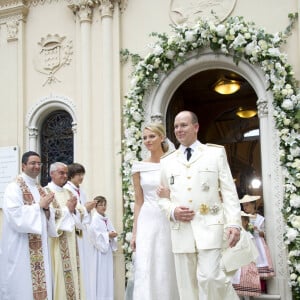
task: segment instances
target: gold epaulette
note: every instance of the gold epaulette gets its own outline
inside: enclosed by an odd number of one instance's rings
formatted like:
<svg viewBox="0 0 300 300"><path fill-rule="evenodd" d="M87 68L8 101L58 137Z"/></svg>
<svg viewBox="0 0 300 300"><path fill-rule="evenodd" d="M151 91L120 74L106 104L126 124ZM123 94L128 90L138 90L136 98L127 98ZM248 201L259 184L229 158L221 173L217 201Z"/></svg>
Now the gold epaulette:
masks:
<svg viewBox="0 0 300 300"><path fill-rule="evenodd" d="M176 149L175 149L171 151L166 153L162 156L161 155L161 159L165 158L166 157L172 153L176 151Z"/></svg>
<svg viewBox="0 0 300 300"><path fill-rule="evenodd" d="M222 145L214 144L208 143L205 145L215 147L224 148L224 146Z"/></svg>

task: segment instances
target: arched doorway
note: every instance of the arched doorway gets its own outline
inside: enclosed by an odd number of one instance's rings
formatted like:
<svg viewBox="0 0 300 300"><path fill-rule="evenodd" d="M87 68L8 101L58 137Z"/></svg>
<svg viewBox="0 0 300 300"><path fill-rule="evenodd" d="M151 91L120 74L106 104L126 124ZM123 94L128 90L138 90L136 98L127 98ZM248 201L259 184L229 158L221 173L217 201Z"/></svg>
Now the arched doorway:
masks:
<svg viewBox="0 0 300 300"><path fill-rule="evenodd" d="M284 226L284 222L281 211L283 197L282 192L281 178L279 158L279 147L276 143L277 139L274 121L272 117L273 111L273 96L271 92L267 90L266 82L263 73L259 67L250 64L245 61L240 61L238 66L233 62L232 57L223 55L216 55L208 51L198 56L190 57L185 63L178 66L162 78L159 84L145 100L145 122L149 122L154 119L154 116L161 116L161 118L168 128L169 135L171 126L169 118L173 119L176 112L169 108L174 104L177 110L188 109L194 110L195 106L181 106L179 101L174 100L177 92L184 83L189 81L192 77L210 70L214 70L218 69L233 72L244 79L249 85L253 93L253 100L258 111L258 116L256 122L258 122L260 131L260 140L253 142L251 147L247 147L248 157L256 151L261 155L258 155L262 181L262 187L261 194L264 200L264 212L266 219L267 242L272 250L271 254L276 270L276 277L269 281L268 289L268 293L277 296L281 296L286 299L290 299L290 292L287 287L287 281L288 271L283 239ZM212 135L210 131L204 131L203 142L211 142L220 143L220 140L211 140ZM234 112L229 110L217 116L224 123L229 114ZM237 144L233 142L233 156ZM211 123L208 122L207 128L212 128ZM210 109L217 110L213 105ZM236 131L240 134L243 131Z"/></svg>
<svg viewBox="0 0 300 300"><path fill-rule="evenodd" d="M40 99L29 112L27 116L26 125L28 133L27 138L27 148L31 150L36 151L41 154L43 164L40 181L42 185L46 185L49 179L48 174L50 164L57 160L65 163L69 163L73 161L74 157L77 134L77 125L74 102L65 96L51 95ZM49 149L51 153L49 156Z"/></svg>
<svg viewBox="0 0 300 300"><path fill-rule="evenodd" d="M62 162L66 164L72 163L74 158L73 143L72 119L69 113L60 109L49 114L42 124L41 129L40 139L41 159L43 163L41 174L41 182L42 186L47 185L50 180L49 175L49 168L52 163L57 162Z"/></svg>
<svg viewBox="0 0 300 300"><path fill-rule="evenodd" d="M257 110L256 106L257 96L254 90L247 80L234 72L224 69L209 69L195 74L183 82L174 93L168 105L166 116L166 120L167 134L173 143L177 144L173 131L173 121L176 114L182 110L189 110L195 112L199 119L200 129L198 135L198 139L203 143L212 143L224 145L227 155L233 176L235 179L240 199L246 194L261 195L261 189L253 187L250 182L254 179L261 180L261 161L259 131L259 120L257 114L247 118L241 118L237 113L243 108ZM230 94L219 94L213 89L214 85L221 78L233 78L240 83L240 88L237 92Z"/></svg>

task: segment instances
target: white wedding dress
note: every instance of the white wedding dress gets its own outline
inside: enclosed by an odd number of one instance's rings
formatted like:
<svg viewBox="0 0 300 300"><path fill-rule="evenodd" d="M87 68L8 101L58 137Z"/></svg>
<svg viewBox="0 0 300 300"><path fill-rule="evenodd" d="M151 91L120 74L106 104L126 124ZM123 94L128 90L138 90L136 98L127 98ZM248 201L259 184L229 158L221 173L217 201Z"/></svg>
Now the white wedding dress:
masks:
<svg viewBox="0 0 300 300"><path fill-rule="evenodd" d="M160 178L160 163L138 162L134 162L132 168L132 173L140 172L140 183L143 190L144 202L141 208L137 222L136 252L135 263L134 285L133 300L175 300L179 299L177 287L173 255L171 248L170 227L169 222L164 214L160 209L157 202L156 190L159 184Z"/></svg>

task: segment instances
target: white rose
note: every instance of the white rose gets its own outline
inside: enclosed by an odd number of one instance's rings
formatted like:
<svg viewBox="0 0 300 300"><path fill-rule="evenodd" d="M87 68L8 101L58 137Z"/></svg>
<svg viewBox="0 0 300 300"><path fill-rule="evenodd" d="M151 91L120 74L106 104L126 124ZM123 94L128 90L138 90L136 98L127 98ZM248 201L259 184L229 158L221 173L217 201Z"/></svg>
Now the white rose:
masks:
<svg viewBox="0 0 300 300"><path fill-rule="evenodd" d="M260 40L259 39L258 44L262 50L266 50L267 48L267 42L264 40Z"/></svg>
<svg viewBox="0 0 300 300"><path fill-rule="evenodd" d="M158 56L163 53L163 49L160 45L156 45L153 50L153 54L157 56Z"/></svg>
<svg viewBox="0 0 300 300"><path fill-rule="evenodd" d="M130 242L132 238L132 232L127 232L125 238L126 241Z"/></svg>
<svg viewBox="0 0 300 300"><path fill-rule="evenodd" d="M297 157L300 156L300 147L296 147L298 146L290 148L290 152L293 157Z"/></svg>
<svg viewBox="0 0 300 300"><path fill-rule="evenodd" d="M292 167L297 169L300 170L300 159L294 159L296 160L292 163Z"/></svg>
<svg viewBox="0 0 300 300"><path fill-rule="evenodd" d="M136 87L136 83L138 82L138 77L134 76L131 81L130 84L130 85L132 89L135 85Z"/></svg>
<svg viewBox="0 0 300 300"><path fill-rule="evenodd" d="M297 208L300 207L300 196L295 194L292 194L290 200L291 207L292 206Z"/></svg>
<svg viewBox="0 0 300 300"><path fill-rule="evenodd" d="M291 89L293 87L289 84L286 84L285 87L287 89Z"/></svg>
<svg viewBox="0 0 300 300"><path fill-rule="evenodd" d="M297 230L293 228L289 228L287 231L286 236L288 240L289 241L291 242L295 240L298 235L298 231Z"/></svg>
<svg viewBox="0 0 300 300"><path fill-rule="evenodd" d="M280 56L280 54L281 54L279 49L277 48L269 48L268 50L269 54L276 57Z"/></svg>
<svg viewBox="0 0 300 300"><path fill-rule="evenodd" d="M297 275L294 273L293 272L290 276L291 281L292 280L296 280L297 279Z"/></svg>
<svg viewBox="0 0 300 300"><path fill-rule="evenodd" d="M289 99L285 99L281 105L282 108L288 110L293 110L294 108L293 102Z"/></svg>
<svg viewBox="0 0 300 300"><path fill-rule="evenodd" d="M161 61L160 58L156 58L154 62L154 66L153 64L154 68L158 68Z"/></svg>
<svg viewBox="0 0 300 300"><path fill-rule="evenodd" d="M188 32L185 32L185 40L189 42L192 42L196 40L196 36L195 36L194 32L190 31L186 31Z"/></svg>
<svg viewBox="0 0 300 300"><path fill-rule="evenodd" d="M239 34L238 35L235 39L232 44L234 48L239 47L246 43L246 41L243 35Z"/></svg>
<svg viewBox="0 0 300 300"><path fill-rule="evenodd" d="M131 202L130 205L131 212L134 212L134 202Z"/></svg>
<svg viewBox="0 0 300 300"><path fill-rule="evenodd" d="M132 115L133 119L137 122L140 122L142 119L142 117L140 113L136 112L135 111Z"/></svg>
<svg viewBox="0 0 300 300"><path fill-rule="evenodd" d="M291 223L293 226L294 227L298 229L300 228L300 216L296 216L294 214L291 219Z"/></svg>
<svg viewBox="0 0 300 300"><path fill-rule="evenodd" d="M244 36L246 39L250 39L251 38L251 34L248 32L247 31L244 35Z"/></svg>
<svg viewBox="0 0 300 300"><path fill-rule="evenodd" d="M226 29L225 25L221 24L219 24L216 29L217 35L221 37L224 37L226 33Z"/></svg>
<svg viewBox="0 0 300 300"><path fill-rule="evenodd" d="M130 161L134 159L135 157L134 153L132 152L127 152L124 157L125 162L126 161Z"/></svg>
<svg viewBox="0 0 300 300"><path fill-rule="evenodd" d="M173 59L175 55L175 51L169 50L166 52L166 57L169 59Z"/></svg>

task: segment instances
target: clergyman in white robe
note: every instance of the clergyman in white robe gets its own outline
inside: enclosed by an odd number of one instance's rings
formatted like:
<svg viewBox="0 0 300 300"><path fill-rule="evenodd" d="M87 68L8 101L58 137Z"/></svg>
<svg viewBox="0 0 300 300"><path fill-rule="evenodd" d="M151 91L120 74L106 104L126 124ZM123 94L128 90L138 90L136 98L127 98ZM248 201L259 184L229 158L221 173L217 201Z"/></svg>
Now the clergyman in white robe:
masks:
<svg viewBox="0 0 300 300"><path fill-rule="evenodd" d="M91 244L89 241L87 233L87 229L91 221L91 213L88 213L85 207L84 207L87 201L86 193L84 191L81 187L77 188L70 180L63 186L74 194L77 197L78 203L84 209L85 215L85 224L82 224L82 235L77 236L78 247L80 260L80 267L82 271L86 295L87 300L91 299L90 291L96 288L92 284L91 276L90 273L90 269L94 264L91 258L93 249Z"/></svg>
<svg viewBox="0 0 300 300"><path fill-rule="evenodd" d="M29 244L28 237L28 233L39 234L41 235L42 246L48 299L52 300L52 289L51 266L48 243L48 232L51 237L56 235L54 218L50 214L50 219L47 220L45 213L39 204L40 200L40 195L36 184L36 180L22 172L22 177L27 185L34 199L35 203L31 205L24 205L23 194L18 184L15 182L10 183L5 190L3 204L3 225L1 245L0 294L0 300L29 300L33 299L32 279L31 274Z"/></svg>

